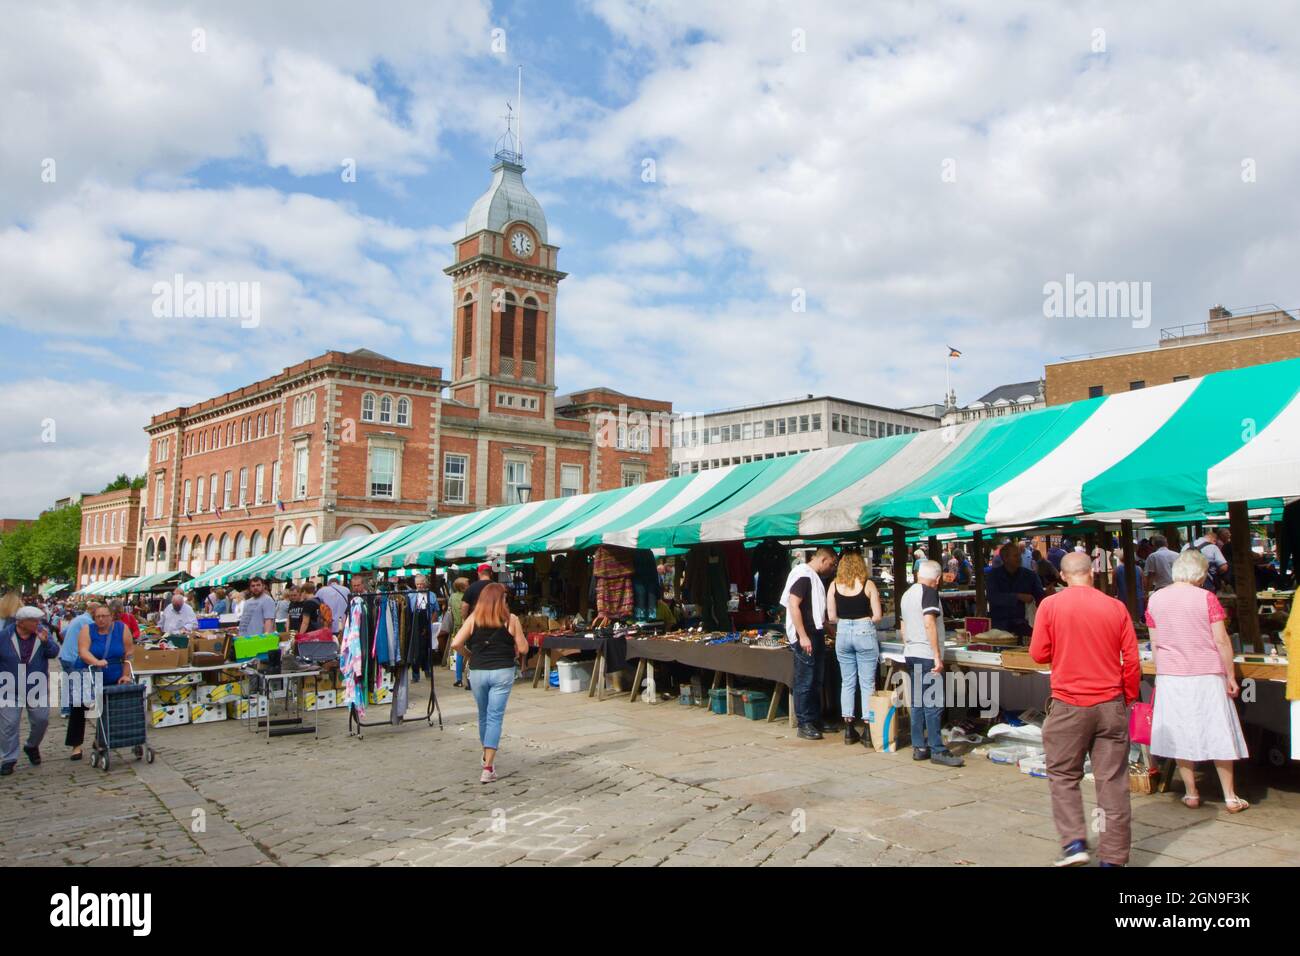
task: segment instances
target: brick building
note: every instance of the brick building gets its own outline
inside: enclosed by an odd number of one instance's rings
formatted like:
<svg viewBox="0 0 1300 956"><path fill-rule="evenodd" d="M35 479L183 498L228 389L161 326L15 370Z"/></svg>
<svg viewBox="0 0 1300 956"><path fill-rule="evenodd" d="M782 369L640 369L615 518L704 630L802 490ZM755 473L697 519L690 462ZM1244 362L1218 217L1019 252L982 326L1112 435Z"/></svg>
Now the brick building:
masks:
<svg viewBox="0 0 1300 956"><path fill-rule="evenodd" d="M78 553L77 585L82 586L99 581L118 580L133 577L142 572L138 570L138 537L140 522L141 491L128 488L96 495L81 496L82 521L81 541Z"/></svg>
<svg viewBox="0 0 1300 956"><path fill-rule="evenodd" d="M521 156L509 148L497 151L492 183L471 209L463 237L454 243L454 263L445 270L452 280L452 377L447 379L439 367L398 361L365 349L326 352L268 378L208 400L155 415L146 428L150 443L147 488L140 493L134 574L179 569L195 574L218 563L274 549L372 533L438 516L509 503L596 491L668 477L668 441L656 431L654 416L671 415L672 405L596 388L556 400L555 370L559 248L549 244L542 208L523 185Z"/></svg>
<svg viewBox="0 0 1300 956"><path fill-rule="evenodd" d="M1208 322L1163 329L1156 347L1089 356L1046 365L1046 404L1053 405L1197 377L1214 372L1300 357L1300 319L1292 312L1271 306L1241 311L1235 314L1219 305L1210 310Z"/></svg>

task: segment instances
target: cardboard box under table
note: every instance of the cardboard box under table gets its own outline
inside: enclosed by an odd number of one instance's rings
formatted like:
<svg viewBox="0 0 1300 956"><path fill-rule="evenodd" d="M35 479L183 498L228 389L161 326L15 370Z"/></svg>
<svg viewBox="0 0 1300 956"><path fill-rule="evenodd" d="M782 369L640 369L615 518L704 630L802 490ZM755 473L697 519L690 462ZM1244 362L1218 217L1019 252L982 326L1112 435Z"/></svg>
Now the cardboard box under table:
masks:
<svg viewBox="0 0 1300 956"><path fill-rule="evenodd" d="M640 693L640 685L648 667L652 668L655 661L674 662L714 672L713 688L727 687L727 712L733 714L733 676L740 676L770 681L775 685L769 703L767 722L778 719L778 703L784 691L786 697L789 724L793 727L795 722L792 692L794 656L788 649L753 647L738 643L712 645L696 642L655 639L630 639L626 641L628 659L636 659L638 663L629 701L635 703Z"/></svg>

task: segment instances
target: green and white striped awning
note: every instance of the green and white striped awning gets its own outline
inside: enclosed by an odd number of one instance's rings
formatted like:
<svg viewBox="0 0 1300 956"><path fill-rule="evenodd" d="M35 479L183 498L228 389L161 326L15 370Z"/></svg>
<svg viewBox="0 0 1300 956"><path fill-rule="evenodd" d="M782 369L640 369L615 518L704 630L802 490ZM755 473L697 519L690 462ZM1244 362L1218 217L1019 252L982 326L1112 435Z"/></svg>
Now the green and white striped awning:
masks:
<svg viewBox="0 0 1300 956"><path fill-rule="evenodd" d="M911 533L1029 528L1087 522L1187 523L1225 512L1228 501L1245 501L1256 519L1273 516L1285 498L1300 496L1300 358L1014 415L705 471L605 492L491 508L360 538L326 543L261 568L269 577L303 577L327 571L428 567L445 562L574 550L602 544L674 550L698 543L771 538L794 541L828 539L898 525Z"/></svg>
<svg viewBox="0 0 1300 956"><path fill-rule="evenodd" d="M284 554L282 559L274 561L261 570L265 577L281 581L301 580L325 573L325 569L332 563L349 556L367 545L374 536L364 536L355 538L339 539L309 546L293 555Z"/></svg>
<svg viewBox="0 0 1300 956"><path fill-rule="evenodd" d="M436 521L427 521L412 525L389 529L383 532L365 536L362 540L364 545L346 556L323 566L322 570L326 572L345 572L354 573L368 569L372 558L400 548L405 543L420 535Z"/></svg>

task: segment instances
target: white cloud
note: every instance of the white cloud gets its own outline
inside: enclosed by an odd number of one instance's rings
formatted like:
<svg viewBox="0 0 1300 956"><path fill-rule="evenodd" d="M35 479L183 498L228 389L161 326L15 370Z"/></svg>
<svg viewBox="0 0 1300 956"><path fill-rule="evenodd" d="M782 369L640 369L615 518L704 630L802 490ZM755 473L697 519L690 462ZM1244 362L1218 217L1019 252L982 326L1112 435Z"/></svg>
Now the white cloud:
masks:
<svg viewBox="0 0 1300 956"><path fill-rule="evenodd" d="M96 493L119 473L139 474L144 440L142 429L152 415L182 403L178 394L121 388L87 376L72 381L58 381L44 377L14 379L7 388L6 415L0 418L0 446L5 448L5 467L0 470L0 513L7 517L29 517L50 506L55 498L78 493Z"/></svg>

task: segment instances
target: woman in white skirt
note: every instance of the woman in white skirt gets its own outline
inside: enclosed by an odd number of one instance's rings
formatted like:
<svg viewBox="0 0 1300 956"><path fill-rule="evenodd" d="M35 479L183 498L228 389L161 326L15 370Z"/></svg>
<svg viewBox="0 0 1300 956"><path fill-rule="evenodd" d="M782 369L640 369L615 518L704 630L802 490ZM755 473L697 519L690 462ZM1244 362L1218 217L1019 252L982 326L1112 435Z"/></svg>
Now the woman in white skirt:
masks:
<svg viewBox="0 0 1300 956"><path fill-rule="evenodd" d="M1234 703L1239 691L1233 663L1233 650L1225 625L1226 613L1214 593L1201 587L1208 573L1208 561L1200 551L1192 549L1182 552L1172 566L1173 584L1151 595L1146 615L1157 674L1150 750L1154 756L1175 759L1185 787L1184 804L1192 809L1201 806L1193 769L1196 762L1214 761L1228 812L1235 813L1248 809L1249 804L1236 796L1233 783L1233 761L1249 756Z"/></svg>

